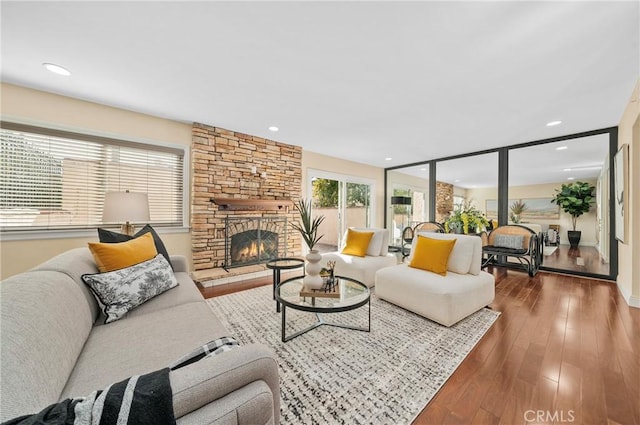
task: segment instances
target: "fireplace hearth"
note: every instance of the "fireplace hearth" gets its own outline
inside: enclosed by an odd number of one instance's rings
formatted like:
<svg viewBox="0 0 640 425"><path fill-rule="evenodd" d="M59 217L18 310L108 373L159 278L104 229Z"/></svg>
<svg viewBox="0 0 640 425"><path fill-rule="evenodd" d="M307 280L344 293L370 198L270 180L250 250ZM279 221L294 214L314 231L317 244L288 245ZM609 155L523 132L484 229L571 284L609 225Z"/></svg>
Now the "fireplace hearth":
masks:
<svg viewBox="0 0 640 425"><path fill-rule="evenodd" d="M223 267L226 269L230 268L264 263L275 258L286 256L287 222L286 216L277 216L273 217L225 217L225 261Z"/></svg>

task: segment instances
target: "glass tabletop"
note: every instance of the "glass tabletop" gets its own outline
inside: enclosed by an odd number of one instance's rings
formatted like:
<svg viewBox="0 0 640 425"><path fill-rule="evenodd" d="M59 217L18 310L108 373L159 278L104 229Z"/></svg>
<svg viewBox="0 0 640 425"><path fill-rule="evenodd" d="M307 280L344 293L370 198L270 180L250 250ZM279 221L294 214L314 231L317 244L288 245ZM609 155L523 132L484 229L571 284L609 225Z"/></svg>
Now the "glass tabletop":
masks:
<svg viewBox="0 0 640 425"><path fill-rule="evenodd" d="M298 268L303 266L305 260L300 258L278 258L271 260L266 263L266 267L270 269L291 269Z"/></svg>
<svg viewBox="0 0 640 425"><path fill-rule="evenodd" d="M292 278L284 281L279 285L276 291L276 299L285 306L299 310L315 312L340 312L354 309L366 304L370 298L370 292L367 286L355 280L341 276L337 276L339 288L339 296L333 298L321 296L317 296L313 297L309 296L304 297L299 295L303 286L301 277Z"/></svg>

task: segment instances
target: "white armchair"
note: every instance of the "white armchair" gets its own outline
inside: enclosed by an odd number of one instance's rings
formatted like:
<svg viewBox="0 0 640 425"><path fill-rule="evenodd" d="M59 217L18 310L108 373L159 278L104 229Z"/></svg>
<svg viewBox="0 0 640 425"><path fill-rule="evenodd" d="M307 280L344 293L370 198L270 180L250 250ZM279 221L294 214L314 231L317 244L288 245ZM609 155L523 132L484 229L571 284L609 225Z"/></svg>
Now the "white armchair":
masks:
<svg viewBox="0 0 640 425"><path fill-rule="evenodd" d="M409 264L414 254L417 237L421 235L434 239L456 239L447 264L446 276L403 264L378 270L375 276L375 294L385 300L446 326L450 326L492 302L495 295L495 281L492 275L481 270L482 250L481 238L476 236L418 232L414 239Z"/></svg>
<svg viewBox="0 0 640 425"><path fill-rule="evenodd" d="M342 253L346 237L343 237L343 241L338 251L331 252L322 254L321 264L325 267L328 261L336 261L334 271L336 275L348 277L356 280L370 287L374 285L375 277L375 273L380 269L396 265L398 262L396 255L388 252L389 232L387 229L372 228L353 228L353 230L364 232L375 232L369 244L367 251L366 256L362 257L355 256Z"/></svg>

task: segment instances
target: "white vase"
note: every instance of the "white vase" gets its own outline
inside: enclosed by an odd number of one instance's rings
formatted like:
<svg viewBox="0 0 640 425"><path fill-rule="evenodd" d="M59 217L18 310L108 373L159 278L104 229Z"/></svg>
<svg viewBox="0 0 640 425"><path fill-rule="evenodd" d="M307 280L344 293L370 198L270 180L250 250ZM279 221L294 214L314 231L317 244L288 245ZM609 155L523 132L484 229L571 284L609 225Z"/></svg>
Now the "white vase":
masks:
<svg viewBox="0 0 640 425"><path fill-rule="evenodd" d="M304 287L307 289L320 289L323 285L323 278L319 274L322 268L320 264L320 261L322 258L321 254L316 250L311 250L306 256L307 263L305 267L306 274L303 280Z"/></svg>

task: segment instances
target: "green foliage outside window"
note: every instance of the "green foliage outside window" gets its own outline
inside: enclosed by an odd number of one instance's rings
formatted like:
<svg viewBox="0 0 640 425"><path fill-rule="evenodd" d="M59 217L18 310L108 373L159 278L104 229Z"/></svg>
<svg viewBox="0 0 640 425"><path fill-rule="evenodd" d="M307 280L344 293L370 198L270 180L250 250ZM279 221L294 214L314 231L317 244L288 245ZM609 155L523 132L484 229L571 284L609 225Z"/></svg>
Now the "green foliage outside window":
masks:
<svg viewBox="0 0 640 425"><path fill-rule="evenodd" d="M336 180L317 178L312 181L312 186L314 205L312 206L319 208L337 208L339 197L339 182ZM369 206L369 186L365 184L360 184L346 183L347 195L347 208Z"/></svg>
<svg viewBox="0 0 640 425"><path fill-rule="evenodd" d="M338 181L328 179L318 178L313 180L312 186L313 194L314 206L320 208L338 208Z"/></svg>

